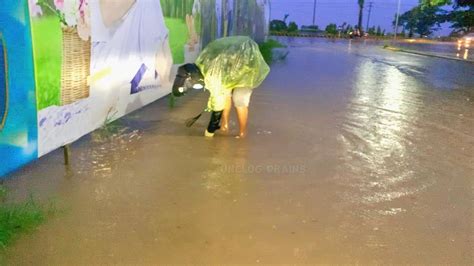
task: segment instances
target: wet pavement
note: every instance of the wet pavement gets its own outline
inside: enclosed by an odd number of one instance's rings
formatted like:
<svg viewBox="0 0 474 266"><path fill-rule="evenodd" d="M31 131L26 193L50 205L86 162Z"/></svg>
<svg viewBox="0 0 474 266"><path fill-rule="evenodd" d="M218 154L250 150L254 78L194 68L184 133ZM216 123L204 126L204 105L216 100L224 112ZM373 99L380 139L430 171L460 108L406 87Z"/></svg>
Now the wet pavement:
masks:
<svg viewBox="0 0 474 266"><path fill-rule="evenodd" d="M190 263L374 263L473 264L474 88L474 64L391 52L377 46L345 41L307 40L289 39L290 53L286 61L275 64L267 81L254 94L251 106L249 137L242 141L222 134L211 140L201 137L208 117L203 118L191 129L184 127L184 121L200 112L206 101L207 94L198 92L179 100L175 108L169 110L166 98L82 139L72 146L72 165L66 169L62 164L62 151L56 151L12 175L5 185L15 192L12 200L22 199L31 193L43 200L52 198L65 209L50 219L33 234L22 236L5 254L8 264L57 265ZM232 134L238 132L234 121Z"/></svg>
<svg viewBox="0 0 474 266"><path fill-rule="evenodd" d="M434 55L443 56L449 58L469 61L474 62L474 57L471 46L471 42L462 41L454 42L441 42L422 40L408 39L410 40L403 40L396 42L390 42L390 45L410 51L420 52Z"/></svg>

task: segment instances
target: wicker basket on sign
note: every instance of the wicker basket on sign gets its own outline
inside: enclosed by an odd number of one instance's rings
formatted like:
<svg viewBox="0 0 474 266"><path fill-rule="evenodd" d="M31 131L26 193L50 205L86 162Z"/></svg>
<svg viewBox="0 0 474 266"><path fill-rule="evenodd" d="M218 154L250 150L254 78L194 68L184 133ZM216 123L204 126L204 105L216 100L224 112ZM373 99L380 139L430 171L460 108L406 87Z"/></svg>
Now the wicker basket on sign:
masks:
<svg viewBox="0 0 474 266"><path fill-rule="evenodd" d="M75 102L81 99L88 98L89 96L89 88L87 80L90 73L91 47L90 41L85 41L80 38L75 28L69 27L65 27L62 29L63 47L61 83L61 105L67 105Z"/></svg>

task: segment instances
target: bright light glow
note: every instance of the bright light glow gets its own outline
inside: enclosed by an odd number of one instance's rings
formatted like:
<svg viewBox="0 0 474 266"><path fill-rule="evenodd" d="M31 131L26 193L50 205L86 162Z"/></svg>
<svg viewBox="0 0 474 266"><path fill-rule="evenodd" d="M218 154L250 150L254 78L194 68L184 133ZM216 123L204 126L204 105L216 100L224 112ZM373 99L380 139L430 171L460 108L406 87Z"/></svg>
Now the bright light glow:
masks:
<svg viewBox="0 0 474 266"><path fill-rule="evenodd" d="M194 86L193 84L193 89L195 89L199 90L204 88L205 87L201 84L195 84Z"/></svg>
<svg viewBox="0 0 474 266"><path fill-rule="evenodd" d="M463 59L464 57L464 60L467 60L469 55L469 49L466 49L464 55Z"/></svg>
<svg viewBox="0 0 474 266"><path fill-rule="evenodd" d="M414 39L410 39L409 38L408 42L412 43L417 41Z"/></svg>

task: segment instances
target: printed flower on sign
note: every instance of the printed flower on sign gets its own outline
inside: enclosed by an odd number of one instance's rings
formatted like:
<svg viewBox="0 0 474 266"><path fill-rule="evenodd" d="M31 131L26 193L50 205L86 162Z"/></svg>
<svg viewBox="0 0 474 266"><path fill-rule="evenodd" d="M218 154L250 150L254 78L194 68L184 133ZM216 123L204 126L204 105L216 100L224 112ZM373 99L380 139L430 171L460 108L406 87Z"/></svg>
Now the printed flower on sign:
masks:
<svg viewBox="0 0 474 266"><path fill-rule="evenodd" d="M54 0L54 3L57 10L63 10L64 4L64 0Z"/></svg>
<svg viewBox="0 0 474 266"><path fill-rule="evenodd" d="M42 8L37 4L37 0L29 0L29 6L30 14L32 17L41 16L43 13Z"/></svg>

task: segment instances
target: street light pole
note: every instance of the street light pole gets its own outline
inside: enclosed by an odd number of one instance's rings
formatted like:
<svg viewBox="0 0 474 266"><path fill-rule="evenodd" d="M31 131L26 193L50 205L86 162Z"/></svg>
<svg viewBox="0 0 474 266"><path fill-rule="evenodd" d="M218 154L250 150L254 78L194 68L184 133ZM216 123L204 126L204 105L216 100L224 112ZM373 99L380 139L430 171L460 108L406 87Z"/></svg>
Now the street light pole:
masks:
<svg viewBox="0 0 474 266"><path fill-rule="evenodd" d="M313 25L317 25L315 23L315 16L316 10L317 0L314 0L313 16Z"/></svg>
<svg viewBox="0 0 474 266"><path fill-rule="evenodd" d="M398 0L398 5L396 19L395 27L394 32L395 30L394 39L395 40L397 39L398 27L400 12L401 0Z"/></svg>
<svg viewBox="0 0 474 266"><path fill-rule="evenodd" d="M272 5L271 0L268 1L269 5L269 19L271 23L272 20Z"/></svg>
<svg viewBox="0 0 474 266"><path fill-rule="evenodd" d="M373 5L373 2L369 2L369 7L368 16L366 29L367 33L369 31L370 21L371 13Z"/></svg>

